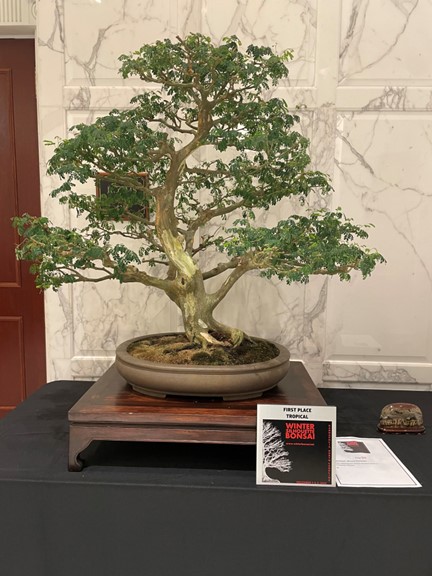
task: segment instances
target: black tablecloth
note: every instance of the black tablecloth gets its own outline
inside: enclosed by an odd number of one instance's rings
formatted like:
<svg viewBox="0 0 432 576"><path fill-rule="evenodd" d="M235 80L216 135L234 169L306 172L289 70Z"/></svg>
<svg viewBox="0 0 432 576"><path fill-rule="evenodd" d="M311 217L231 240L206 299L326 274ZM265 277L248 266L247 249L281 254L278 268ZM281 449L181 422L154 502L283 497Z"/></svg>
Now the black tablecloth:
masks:
<svg viewBox="0 0 432 576"><path fill-rule="evenodd" d="M379 436L376 426L381 407L390 402L404 401L416 403L422 408L427 428L425 435L385 435L385 440L422 484L418 489L359 489L255 486L255 447L233 446L94 442L85 453L87 467L81 472L68 472L68 410L88 388L91 383L58 381L46 385L0 422L0 573L9 576L191 576L290 574L347 576L406 575L431 576L432 556L429 520L432 516L432 394L425 392L322 390L327 403L338 407L338 435Z"/></svg>

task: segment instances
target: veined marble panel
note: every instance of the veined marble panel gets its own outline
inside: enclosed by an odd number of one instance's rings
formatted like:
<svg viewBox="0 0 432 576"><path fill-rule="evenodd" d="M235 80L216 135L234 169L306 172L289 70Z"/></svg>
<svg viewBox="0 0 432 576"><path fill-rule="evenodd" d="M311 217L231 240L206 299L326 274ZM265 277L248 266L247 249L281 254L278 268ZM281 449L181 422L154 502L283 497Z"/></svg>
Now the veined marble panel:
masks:
<svg viewBox="0 0 432 576"><path fill-rule="evenodd" d="M54 4L51 2L39 2L37 10L37 36L35 45L36 49L36 65L37 97L39 105L44 107L61 105L64 80L64 55L63 2L59 1Z"/></svg>
<svg viewBox="0 0 432 576"><path fill-rule="evenodd" d="M68 86L64 87L63 96L64 107L68 110L98 111L102 114L106 114L114 108L122 109L130 106L130 100L136 95L145 90L145 85L137 79L137 86L88 86L82 87Z"/></svg>
<svg viewBox="0 0 432 576"><path fill-rule="evenodd" d="M240 280L218 307L215 311L216 318L240 329L251 335L270 339L288 347L293 358L301 358L303 350L303 321L304 299L304 286L296 285L288 286L284 283L261 278L257 273L250 273Z"/></svg>
<svg viewBox="0 0 432 576"><path fill-rule="evenodd" d="M45 318L47 350L47 380L69 379L71 374L70 361L71 355L73 348L73 318L71 302L72 300L70 287L63 287L56 292L48 289L45 293Z"/></svg>
<svg viewBox="0 0 432 576"><path fill-rule="evenodd" d="M55 185L54 179L46 175L46 163L52 149L44 145L44 141L53 139L57 136L65 136L65 116L63 108L64 64L64 33L63 2L59 0L57 2L39 1L37 8L36 72L38 110L39 150L41 191L41 212L57 225L69 226L69 212L50 199L49 194ZM49 380L64 379L70 378L70 360L73 347L73 318L70 287L63 287L57 293L50 290L45 291L45 312L47 363L47 376Z"/></svg>
<svg viewBox="0 0 432 576"><path fill-rule="evenodd" d="M432 78L432 68L430 62L430 56L432 49L432 36L430 32L430 24L432 20L432 3L428 0L383 0L379 2L371 0L344 0L341 4L342 11L341 24L340 63L339 82L346 84L367 85L371 84L416 85L430 85Z"/></svg>
<svg viewBox="0 0 432 576"><path fill-rule="evenodd" d="M336 158L337 170L334 205L341 205L355 221L374 224L377 228L371 229L369 245L380 250L387 260L387 264L378 268L365 282L356 273L350 285L330 280L328 301L326 356L329 368L325 378L338 380L346 372L352 378L362 379L362 362L376 362L378 378L380 373L386 382L389 374L381 370L380 365L393 365L404 372L404 382L416 382L418 377L417 364L422 367L422 381L432 382L432 306L432 254L430 250L430 223L432 216L432 193L430 187L432 175L432 115L419 114L366 112L341 115L338 129ZM394 381L398 382L397 373L391 368Z"/></svg>
<svg viewBox="0 0 432 576"><path fill-rule="evenodd" d="M432 87L403 86L365 87L341 86L337 89L336 96L336 108L339 110L392 111L432 111Z"/></svg>
<svg viewBox="0 0 432 576"><path fill-rule="evenodd" d="M195 3L191 0L176 1L172 0L135 0L131 2L124 0L67 0L64 5L65 54L66 84L82 86L97 85L123 85L123 80L117 74L119 66L118 55L138 49L144 42L149 43L169 37L173 37L180 32L179 27L183 27L193 22L190 11ZM185 23L180 19L185 17Z"/></svg>
<svg viewBox="0 0 432 576"><path fill-rule="evenodd" d="M328 283L328 278L318 276L312 277L305 287L305 294L302 329L303 333L303 348L300 357L304 362L314 382L318 383L322 382L322 365L324 358L326 323L326 314ZM333 174L335 144L334 137L337 115L333 106L323 106L316 109L310 117L311 123L307 133L311 141L311 147L310 151L312 162L312 167L327 174ZM327 209L331 207L332 195L311 194L307 204L309 210Z"/></svg>
<svg viewBox="0 0 432 576"><path fill-rule="evenodd" d="M317 0L295 0L288 2L280 2L280 0L268 0L264 3L260 0L202 0L202 14L203 18L202 31L217 41L226 36L237 35L245 46L252 43L274 47L279 53L288 48L294 50L294 59L290 65L291 74L287 84L295 86L312 86L314 81L317 20Z"/></svg>
<svg viewBox="0 0 432 576"><path fill-rule="evenodd" d="M178 330L178 313L163 292L138 284L122 285L114 280L102 283L81 283L73 285L73 351L71 361L72 375L88 378L99 377L112 362L116 347L122 342L131 338L147 334L174 331Z"/></svg>
<svg viewBox="0 0 432 576"><path fill-rule="evenodd" d="M339 361L327 361L324 366L323 387L337 387L341 386L346 387L385 389L408 390L431 390L432 386L430 377L432 368L432 364L428 363L403 363L356 361L349 362Z"/></svg>

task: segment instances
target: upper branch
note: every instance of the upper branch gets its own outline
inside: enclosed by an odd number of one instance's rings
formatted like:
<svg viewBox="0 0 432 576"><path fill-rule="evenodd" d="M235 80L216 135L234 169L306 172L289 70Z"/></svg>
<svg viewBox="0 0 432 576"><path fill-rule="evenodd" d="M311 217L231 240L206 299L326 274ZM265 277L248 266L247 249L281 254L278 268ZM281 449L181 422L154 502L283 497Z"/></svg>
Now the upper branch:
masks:
<svg viewBox="0 0 432 576"><path fill-rule="evenodd" d="M244 206L245 202L243 199L227 206L222 206L217 208L204 210L200 210L197 218L191 221L189 228L190 231L196 231L200 227L204 225L213 219L217 217L227 215Z"/></svg>

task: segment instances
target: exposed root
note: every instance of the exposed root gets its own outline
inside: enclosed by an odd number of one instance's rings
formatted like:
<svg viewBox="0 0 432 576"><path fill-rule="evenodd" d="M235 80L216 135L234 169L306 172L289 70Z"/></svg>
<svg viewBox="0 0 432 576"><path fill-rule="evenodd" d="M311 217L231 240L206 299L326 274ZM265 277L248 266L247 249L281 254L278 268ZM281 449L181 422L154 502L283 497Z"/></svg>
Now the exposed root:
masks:
<svg viewBox="0 0 432 576"><path fill-rule="evenodd" d="M212 336L207 332L201 332L200 335L205 341L205 342L210 344L214 346L219 346L226 347L230 346L229 342L222 341L218 340Z"/></svg>
<svg viewBox="0 0 432 576"><path fill-rule="evenodd" d="M231 336L230 338L233 345L235 347L239 346L242 343L246 336L244 332L238 329L231 329Z"/></svg>

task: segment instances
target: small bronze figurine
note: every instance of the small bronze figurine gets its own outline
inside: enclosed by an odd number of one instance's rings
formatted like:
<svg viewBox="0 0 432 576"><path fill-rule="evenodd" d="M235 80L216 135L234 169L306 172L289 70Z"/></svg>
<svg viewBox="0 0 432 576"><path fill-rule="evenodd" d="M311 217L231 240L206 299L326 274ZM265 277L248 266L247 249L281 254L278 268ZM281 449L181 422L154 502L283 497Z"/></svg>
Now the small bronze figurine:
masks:
<svg viewBox="0 0 432 576"><path fill-rule="evenodd" d="M378 426L379 430L385 433L422 433L426 430L423 424L423 416L421 410L417 405L408 403L393 403L387 405L382 409Z"/></svg>

